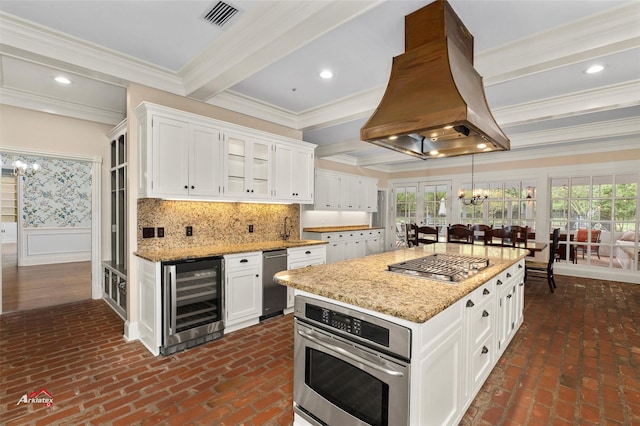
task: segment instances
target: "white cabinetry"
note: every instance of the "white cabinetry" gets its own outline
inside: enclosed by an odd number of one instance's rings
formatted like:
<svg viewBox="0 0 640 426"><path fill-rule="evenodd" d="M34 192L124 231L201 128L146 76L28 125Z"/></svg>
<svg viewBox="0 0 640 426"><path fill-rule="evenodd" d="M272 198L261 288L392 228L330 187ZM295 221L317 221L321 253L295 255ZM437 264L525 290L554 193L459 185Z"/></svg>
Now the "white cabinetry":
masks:
<svg viewBox="0 0 640 426"><path fill-rule="evenodd" d="M412 338L416 340L416 347L412 354L418 360L416 381L412 376L411 403L416 408L411 414L411 424L447 425L454 424L454 420L458 417L465 385L464 374L464 336L463 329L464 319L463 302L459 301L426 322Z"/></svg>
<svg viewBox="0 0 640 426"><path fill-rule="evenodd" d="M501 356L517 330L521 324L523 316L523 304L524 268L520 262L500 274L496 277L497 309L496 338L495 341L496 348L495 361Z"/></svg>
<svg viewBox="0 0 640 426"><path fill-rule="evenodd" d="M226 132L224 136L224 193L233 197L245 197L249 199L265 199L271 197L271 166L272 142L257 139L245 134Z"/></svg>
<svg viewBox="0 0 640 426"><path fill-rule="evenodd" d="M340 179L337 174L318 170L315 174L315 189L314 210L340 210L339 206L340 200Z"/></svg>
<svg viewBox="0 0 640 426"><path fill-rule="evenodd" d="M141 162L147 166L144 170L140 170L143 180L140 181L140 196L151 197L175 197L206 198L220 195L221 177L219 168L214 166L220 161L221 153L220 130L216 128L172 118L156 114L146 117L146 132L150 132L151 137L140 143Z"/></svg>
<svg viewBox="0 0 640 426"><path fill-rule="evenodd" d="M314 210L321 210L350 211L358 211L373 212L377 211L377 179L323 170L316 171Z"/></svg>
<svg viewBox="0 0 640 426"><path fill-rule="evenodd" d="M225 262L225 333L234 331L258 323L262 310L262 252L251 252L224 256Z"/></svg>
<svg viewBox="0 0 640 426"><path fill-rule="evenodd" d="M162 304L161 297L161 264L158 262L153 262L139 258L137 264L137 273L139 297L139 320L137 326L139 339L148 350L154 355L158 355L162 340L161 308Z"/></svg>
<svg viewBox="0 0 640 426"><path fill-rule="evenodd" d="M291 201L303 204L313 203L314 170L314 153L312 148L281 143L275 146L275 199L279 201Z"/></svg>
<svg viewBox="0 0 640 426"><path fill-rule="evenodd" d="M313 153L315 145L189 113L144 102L135 109L138 120L139 141L138 196L142 198L151 198L222 201L286 201L304 203L313 203L313 176L314 170ZM274 151L278 157L274 162Z"/></svg>
<svg viewBox="0 0 640 426"><path fill-rule="evenodd" d="M367 230L319 233L315 232L303 232L303 237L310 239L318 239L327 242L326 251L326 255L327 263L333 263L349 259L363 257L367 255L382 253L384 250L384 229L371 229Z"/></svg>
<svg viewBox="0 0 640 426"><path fill-rule="evenodd" d="M467 381L465 391L465 399L470 395L475 395L491 372L495 355L494 338L496 312L495 278L477 289L464 299L465 315L466 346L465 351L468 358L465 366L466 370L465 376Z"/></svg>
<svg viewBox="0 0 640 426"><path fill-rule="evenodd" d="M292 270L314 265L326 264L326 245L318 245L316 246L310 246L291 248L287 249L288 258L287 259L287 269ZM287 287L287 309L293 308L294 304L294 289L291 287Z"/></svg>

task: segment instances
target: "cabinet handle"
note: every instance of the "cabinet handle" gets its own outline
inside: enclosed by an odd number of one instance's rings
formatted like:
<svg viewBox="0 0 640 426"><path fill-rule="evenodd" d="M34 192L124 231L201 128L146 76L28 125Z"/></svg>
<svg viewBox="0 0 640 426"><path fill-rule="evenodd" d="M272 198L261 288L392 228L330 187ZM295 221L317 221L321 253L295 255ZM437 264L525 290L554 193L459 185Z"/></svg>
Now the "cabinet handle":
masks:
<svg viewBox="0 0 640 426"><path fill-rule="evenodd" d="M521 269L523 268L522 264L518 264L518 268Z"/></svg>
<svg viewBox="0 0 640 426"><path fill-rule="evenodd" d="M525 283L521 282L520 281L519 286L524 286L524 284Z"/></svg>
<svg viewBox="0 0 640 426"><path fill-rule="evenodd" d="M259 277L259 274L254 275L257 277Z"/></svg>
<svg viewBox="0 0 640 426"><path fill-rule="evenodd" d="M503 284L501 280L497 280L497 285L502 285Z"/></svg>
<svg viewBox="0 0 640 426"><path fill-rule="evenodd" d="M508 278L512 277L513 276L509 273L507 273L506 276Z"/></svg>
<svg viewBox="0 0 640 426"><path fill-rule="evenodd" d="M248 193L251 191L248 189L245 191Z"/></svg>
<svg viewBox="0 0 640 426"><path fill-rule="evenodd" d="M311 251L305 251L305 254L311 254Z"/></svg>
<svg viewBox="0 0 640 426"><path fill-rule="evenodd" d="M466 307L473 307L474 305L475 304L471 301L473 300L468 300L466 304Z"/></svg>
<svg viewBox="0 0 640 426"><path fill-rule="evenodd" d="M486 346L483 346L482 351L481 350L482 354L484 354L488 353L489 350L488 349Z"/></svg>
<svg viewBox="0 0 640 426"><path fill-rule="evenodd" d="M482 314L482 317L488 317L489 315L489 314L485 309Z"/></svg>
<svg viewBox="0 0 640 426"><path fill-rule="evenodd" d="M251 192L252 193L255 191L252 189Z"/></svg>
<svg viewBox="0 0 640 426"><path fill-rule="evenodd" d="M328 204L327 203L326 207L330 207L332 205Z"/></svg>
<svg viewBox="0 0 640 426"><path fill-rule="evenodd" d="M489 290L485 288L483 291L483 295L487 295L491 293L490 292Z"/></svg>
<svg viewBox="0 0 640 426"><path fill-rule="evenodd" d="M186 185L185 184L184 189L188 189L188 186Z"/></svg>
<svg viewBox="0 0 640 426"><path fill-rule="evenodd" d="M241 258L240 263L247 263L248 261L248 259L242 259Z"/></svg>
<svg viewBox="0 0 640 426"><path fill-rule="evenodd" d="M191 189L194 189L194 186L192 184Z"/></svg>
<svg viewBox="0 0 640 426"><path fill-rule="evenodd" d="M512 294L508 294L507 297L509 300L512 296Z"/></svg>

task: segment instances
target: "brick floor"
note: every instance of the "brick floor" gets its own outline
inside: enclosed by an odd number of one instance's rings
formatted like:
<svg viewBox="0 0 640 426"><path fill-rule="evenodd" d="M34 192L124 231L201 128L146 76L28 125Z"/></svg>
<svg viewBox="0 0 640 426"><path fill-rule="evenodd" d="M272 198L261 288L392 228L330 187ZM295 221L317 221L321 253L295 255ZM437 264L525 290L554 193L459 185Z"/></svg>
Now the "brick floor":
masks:
<svg viewBox="0 0 640 426"><path fill-rule="evenodd" d="M271 319L259 325L232 333L217 341L168 357L153 357L137 342L126 343L122 337L123 323L103 301L85 301L56 307L0 315L0 423L8 425L87 424L142 425L187 425L290 425L292 421L292 319L290 315ZM551 296L545 282L529 282L525 291L525 322L463 418L462 425L632 425L640 423L640 285L557 276L558 290ZM40 404L17 404L23 394L45 389L55 398L52 408Z"/></svg>

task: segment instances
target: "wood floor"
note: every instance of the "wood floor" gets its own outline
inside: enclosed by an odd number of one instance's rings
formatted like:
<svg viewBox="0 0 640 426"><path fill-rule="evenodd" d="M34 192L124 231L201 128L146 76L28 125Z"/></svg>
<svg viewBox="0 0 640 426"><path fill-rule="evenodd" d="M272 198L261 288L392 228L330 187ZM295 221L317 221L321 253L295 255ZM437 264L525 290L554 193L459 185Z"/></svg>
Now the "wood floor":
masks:
<svg viewBox="0 0 640 426"><path fill-rule="evenodd" d="M80 262L18 267L16 244L2 244L2 313L34 309L91 299L91 262Z"/></svg>

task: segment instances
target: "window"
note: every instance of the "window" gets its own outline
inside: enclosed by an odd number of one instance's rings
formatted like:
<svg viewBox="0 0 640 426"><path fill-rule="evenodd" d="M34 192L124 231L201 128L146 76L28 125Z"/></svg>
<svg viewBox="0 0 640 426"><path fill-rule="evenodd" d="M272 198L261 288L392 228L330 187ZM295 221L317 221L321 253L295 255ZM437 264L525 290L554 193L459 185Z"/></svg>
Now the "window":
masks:
<svg viewBox="0 0 640 426"><path fill-rule="evenodd" d="M440 235L446 235L447 217L447 202L450 183L434 184L428 183L422 185L422 208L420 214L418 214L418 222L423 225L434 227L440 227Z"/></svg>
<svg viewBox="0 0 640 426"><path fill-rule="evenodd" d="M637 269L638 245L637 231L639 227L637 211L638 207L638 174L621 174L619 175L605 175L552 178L550 188L550 229L560 228L562 249L560 251L562 259L567 262L577 264L588 264L593 266L629 269Z"/></svg>
<svg viewBox="0 0 640 426"><path fill-rule="evenodd" d="M461 206L460 223L485 224L498 228L511 225L527 226L535 233L536 201L536 180L521 181L517 180L508 181L496 181L474 184L474 190L487 193L488 197L482 204L478 205ZM466 191L467 195L471 192L470 185L463 185L462 189Z"/></svg>

